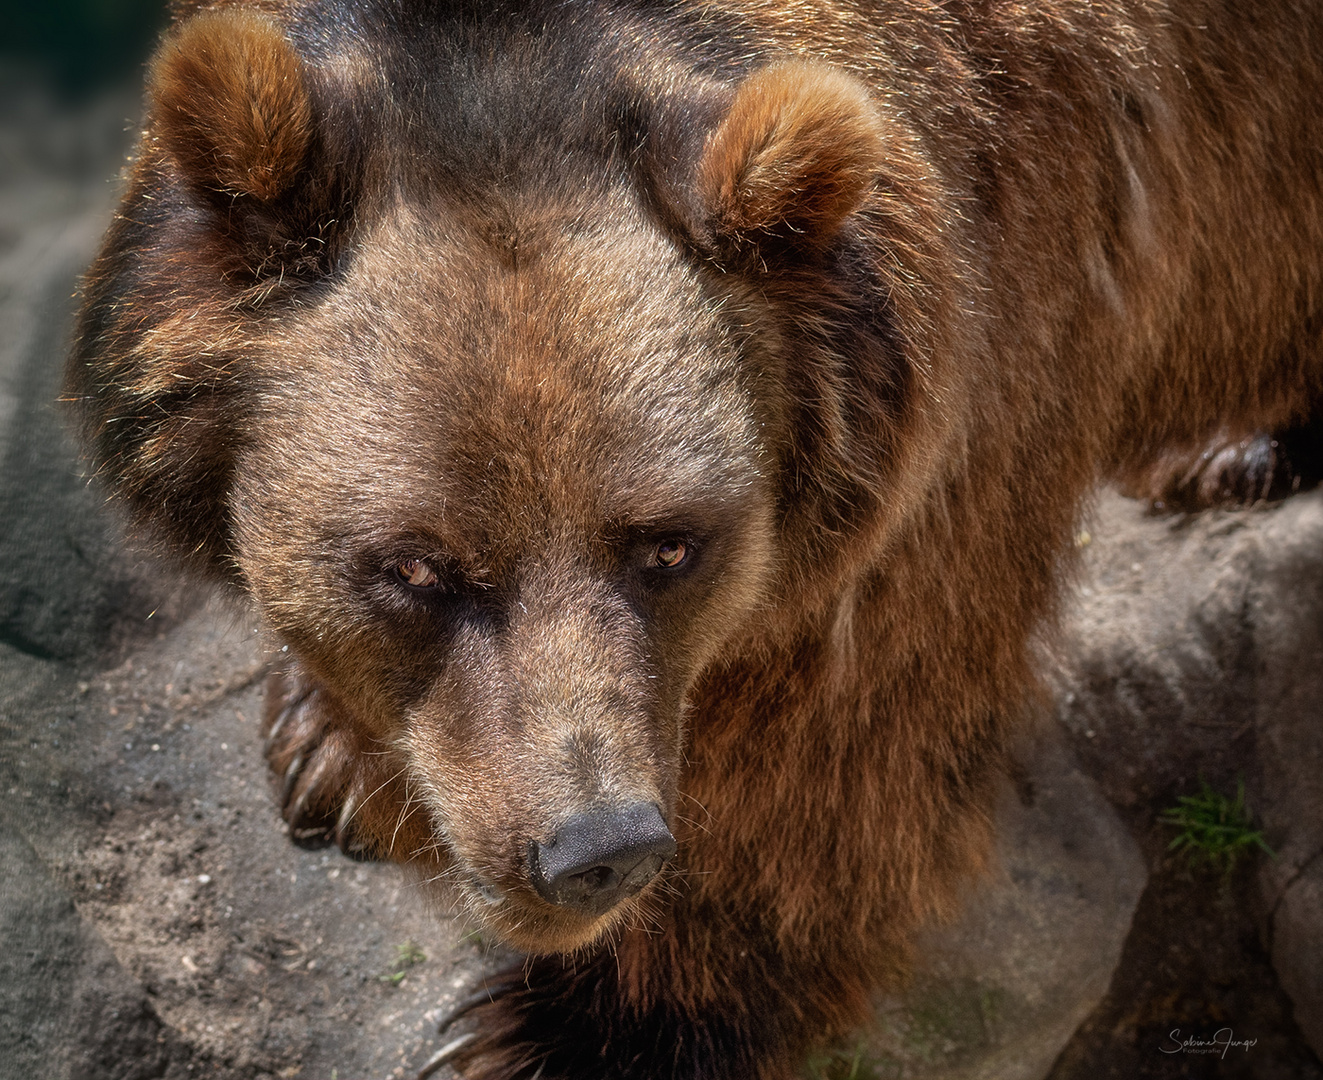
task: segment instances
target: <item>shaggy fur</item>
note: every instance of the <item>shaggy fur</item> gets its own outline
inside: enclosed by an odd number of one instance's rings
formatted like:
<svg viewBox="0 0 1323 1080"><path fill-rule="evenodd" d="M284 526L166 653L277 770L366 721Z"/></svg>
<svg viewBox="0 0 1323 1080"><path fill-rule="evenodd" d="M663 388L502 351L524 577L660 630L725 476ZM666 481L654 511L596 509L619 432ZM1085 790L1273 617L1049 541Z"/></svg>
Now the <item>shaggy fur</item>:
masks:
<svg viewBox="0 0 1323 1080"><path fill-rule="evenodd" d="M537 960L471 1014L477 1035L454 1058L472 1080L791 1078L807 1045L860 1022L874 987L897 973L915 924L951 910L958 884L984 864L1002 748L1033 691L1032 638L1052 617L1082 500L1101 478L1156 492L1272 494L1277 460L1315 455L1323 355L1323 7L1280 0L790 3L752 0L268 3L185 4L151 71L147 123L120 212L88 277L69 383L99 475L171 552L253 598L296 659L268 688L268 755L295 839L398 860ZM659 806L679 846L675 861L646 891L600 916L547 902L533 886L531 856L577 813L644 803Z"/></svg>
<svg viewBox="0 0 1323 1080"><path fill-rule="evenodd" d="M268 203L290 188L305 159L310 137L309 101L302 83L302 68L277 25L250 12L200 13L164 44L155 59L149 81L159 137L184 174L203 192L238 197L247 195Z"/></svg>

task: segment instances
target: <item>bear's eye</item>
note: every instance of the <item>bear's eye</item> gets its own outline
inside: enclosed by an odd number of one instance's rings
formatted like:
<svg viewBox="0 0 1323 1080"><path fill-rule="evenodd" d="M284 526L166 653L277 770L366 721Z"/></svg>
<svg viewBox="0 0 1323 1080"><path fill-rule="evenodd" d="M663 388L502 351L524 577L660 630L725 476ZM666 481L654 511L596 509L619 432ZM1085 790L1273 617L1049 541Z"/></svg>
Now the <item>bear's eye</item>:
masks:
<svg viewBox="0 0 1323 1080"><path fill-rule="evenodd" d="M431 588L439 584L439 576L435 570L428 562L418 559L406 559L395 565L395 573L403 583L413 588L424 589Z"/></svg>
<svg viewBox="0 0 1323 1080"><path fill-rule="evenodd" d="M652 557L652 565L666 569L675 569L684 564L688 556L688 550L685 543L679 540L671 539L658 544L654 550Z"/></svg>

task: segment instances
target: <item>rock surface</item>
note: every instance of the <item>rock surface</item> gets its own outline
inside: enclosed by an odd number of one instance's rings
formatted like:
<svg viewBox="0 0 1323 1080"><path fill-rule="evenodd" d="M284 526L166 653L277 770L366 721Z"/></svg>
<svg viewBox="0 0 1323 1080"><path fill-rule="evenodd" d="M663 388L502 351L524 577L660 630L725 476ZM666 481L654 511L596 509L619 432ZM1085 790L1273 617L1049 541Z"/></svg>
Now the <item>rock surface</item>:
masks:
<svg viewBox="0 0 1323 1080"><path fill-rule="evenodd" d="M1101 499L1094 528L1100 539L1086 553L1080 586L1055 645L1058 712L1083 767L1138 829L1204 780L1228 796L1243 780L1249 804L1276 858L1258 860L1258 889L1246 892L1245 903L1254 906L1262 939L1292 1002L1298 1025L1317 1053L1323 1053L1323 907L1316 889L1323 854L1323 492L1315 491L1264 509L1212 512L1196 517L1151 517L1133 503L1110 494Z"/></svg>
<svg viewBox="0 0 1323 1080"><path fill-rule="evenodd" d="M880 1075L927 1080L1041 1080L1074 1032L1105 995L1147 876L1140 851L1093 781L1080 772L1056 729L1046 725L1020 749L1015 788L1007 783L999 813L998 865L991 880L979 883L956 924L927 932L920 944L923 963L909 992L880 1003L877 1026L867 1036L868 1057Z"/></svg>
<svg viewBox="0 0 1323 1080"><path fill-rule="evenodd" d="M1272 915L1273 961L1284 988L1295 1004L1295 1016L1304 1034L1316 1051L1323 1055L1323 917L1323 859L1316 857L1290 884L1276 905Z"/></svg>
<svg viewBox="0 0 1323 1080"><path fill-rule="evenodd" d="M7 1076L118 1080L161 1075L170 1053L169 1032L154 1011L141 984L127 972L95 929L81 917L71 892L51 873L8 815L0 818L0 865L5 869L0 884L0 1016L0 1058Z"/></svg>
<svg viewBox="0 0 1323 1080"><path fill-rule="evenodd" d="M1265 914L1265 931L1282 985L1294 1002L1296 1020L1315 1051L1323 1057L1323 572L1323 506L1317 500L1301 503L1277 518L1264 534L1270 569L1253 597L1257 652L1261 658L1255 716L1258 766L1257 787L1263 825L1277 856L1263 865L1260 881Z"/></svg>

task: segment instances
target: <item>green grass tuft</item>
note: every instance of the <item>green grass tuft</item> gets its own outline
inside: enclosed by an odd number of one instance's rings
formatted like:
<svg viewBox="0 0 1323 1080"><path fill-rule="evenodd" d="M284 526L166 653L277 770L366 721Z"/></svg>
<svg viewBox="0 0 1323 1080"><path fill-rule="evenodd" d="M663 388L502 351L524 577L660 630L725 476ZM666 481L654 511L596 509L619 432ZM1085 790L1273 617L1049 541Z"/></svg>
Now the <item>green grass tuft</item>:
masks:
<svg viewBox="0 0 1323 1080"><path fill-rule="evenodd" d="M1251 816L1245 804L1243 780L1238 780L1235 799L1231 800L1214 789L1202 779L1200 791L1194 795L1180 797L1176 806L1162 813L1157 820L1161 823L1181 830L1168 846L1169 850L1183 852L1191 867L1208 866L1228 878L1242 858L1257 850L1275 858L1262 833L1254 828Z"/></svg>
<svg viewBox="0 0 1323 1080"><path fill-rule="evenodd" d="M396 946L396 958L389 972L377 976L378 981L397 987L405 978L409 968L426 960L426 956L422 949L412 940Z"/></svg>
<svg viewBox="0 0 1323 1080"><path fill-rule="evenodd" d="M809 1080L873 1080L877 1075L872 1063L866 1055L864 1044L861 1040L853 1049L836 1048L819 1052L811 1056L806 1064L806 1075Z"/></svg>

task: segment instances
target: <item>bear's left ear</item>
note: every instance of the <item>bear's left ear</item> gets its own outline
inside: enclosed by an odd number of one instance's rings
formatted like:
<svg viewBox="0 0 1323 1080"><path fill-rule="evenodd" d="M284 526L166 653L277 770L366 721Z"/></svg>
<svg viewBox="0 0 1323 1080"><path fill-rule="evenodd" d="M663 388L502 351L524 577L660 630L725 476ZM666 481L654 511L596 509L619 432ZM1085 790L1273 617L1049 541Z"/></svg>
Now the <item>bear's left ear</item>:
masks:
<svg viewBox="0 0 1323 1080"><path fill-rule="evenodd" d="M822 249L836 237L847 218L858 209L885 164L886 131L867 88L854 77L823 63L793 60L775 63L749 76L739 87L728 112L707 141L696 172L700 241L715 248L718 255L732 255L751 244L756 248L774 241L811 250Z"/></svg>

